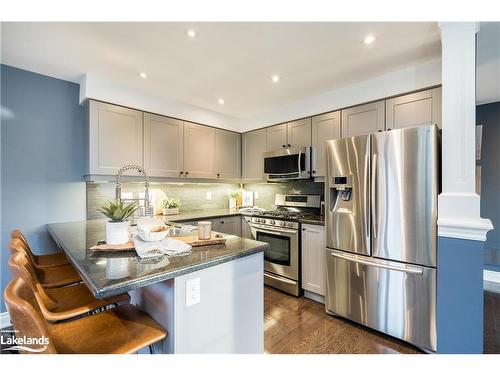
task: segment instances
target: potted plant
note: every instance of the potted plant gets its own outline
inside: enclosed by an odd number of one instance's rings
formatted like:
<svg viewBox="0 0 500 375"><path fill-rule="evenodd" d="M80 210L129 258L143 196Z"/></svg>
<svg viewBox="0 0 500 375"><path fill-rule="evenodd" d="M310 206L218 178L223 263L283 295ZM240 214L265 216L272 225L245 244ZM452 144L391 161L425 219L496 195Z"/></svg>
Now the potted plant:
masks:
<svg viewBox="0 0 500 375"><path fill-rule="evenodd" d="M113 201L109 201L97 210L111 220L106 223L106 240L107 244L114 245L123 244L129 242L129 231L130 223L128 220L136 211L139 207L138 203L134 202L126 204L120 200Z"/></svg>
<svg viewBox="0 0 500 375"><path fill-rule="evenodd" d="M178 214L179 212L179 207L182 205L180 200L177 198L168 198L168 197L162 201L162 207L163 215L169 215Z"/></svg>

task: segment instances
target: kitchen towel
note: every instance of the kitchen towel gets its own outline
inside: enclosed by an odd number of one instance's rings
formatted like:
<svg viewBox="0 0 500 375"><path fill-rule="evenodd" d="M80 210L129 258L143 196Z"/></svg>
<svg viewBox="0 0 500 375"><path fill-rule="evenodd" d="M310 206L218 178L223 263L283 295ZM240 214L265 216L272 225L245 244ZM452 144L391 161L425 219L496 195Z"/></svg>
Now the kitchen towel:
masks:
<svg viewBox="0 0 500 375"><path fill-rule="evenodd" d="M136 252L142 258L147 258L165 255L170 256L176 256L185 255L191 252L192 247L184 242L179 240L166 238L160 241L154 242L147 242L142 240L137 236L133 236L133 240Z"/></svg>

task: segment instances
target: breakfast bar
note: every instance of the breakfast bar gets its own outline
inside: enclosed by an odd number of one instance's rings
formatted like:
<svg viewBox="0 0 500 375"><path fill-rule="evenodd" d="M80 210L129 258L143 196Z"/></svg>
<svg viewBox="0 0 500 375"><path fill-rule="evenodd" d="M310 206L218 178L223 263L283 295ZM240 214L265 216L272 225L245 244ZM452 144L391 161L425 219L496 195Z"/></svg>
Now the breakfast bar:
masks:
<svg viewBox="0 0 500 375"><path fill-rule="evenodd" d="M265 243L226 234L225 244L196 247L187 255L172 257L139 258L134 251L101 253L93 252L90 248L105 238L105 220L88 220L84 221L48 224L47 229L54 240L64 252L96 298L105 298L126 292L130 294L132 303L147 313L168 331L167 339L155 346L155 352L162 353L263 353L263 252L269 245Z"/></svg>

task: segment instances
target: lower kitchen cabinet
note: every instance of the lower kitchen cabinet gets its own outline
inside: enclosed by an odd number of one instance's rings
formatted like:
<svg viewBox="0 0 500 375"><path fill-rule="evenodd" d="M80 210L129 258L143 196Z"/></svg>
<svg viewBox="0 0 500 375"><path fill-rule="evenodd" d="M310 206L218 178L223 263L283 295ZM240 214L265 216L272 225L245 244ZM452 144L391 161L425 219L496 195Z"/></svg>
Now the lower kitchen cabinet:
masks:
<svg viewBox="0 0 500 375"><path fill-rule="evenodd" d="M251 216L241 216L241 237L249 239L254 239L251 228L250 224L251 220Z"/></svg>
<svg viewBox="0 0 500 375"><path fill-rule="evenodd" d="M325 258L326 236L324 226L303 224L302 227L302 288L307 291L315 293L324 297L326 288Z"/></svg>
<svg viewBox="0 0 500 375"><path fill-rule="evenodd" d="M219 219L217 219L219 222L219 230L221 233L233 235L237 236L241 236L241 221L240 216L233 216L229 217L223 217Z"/></svg>

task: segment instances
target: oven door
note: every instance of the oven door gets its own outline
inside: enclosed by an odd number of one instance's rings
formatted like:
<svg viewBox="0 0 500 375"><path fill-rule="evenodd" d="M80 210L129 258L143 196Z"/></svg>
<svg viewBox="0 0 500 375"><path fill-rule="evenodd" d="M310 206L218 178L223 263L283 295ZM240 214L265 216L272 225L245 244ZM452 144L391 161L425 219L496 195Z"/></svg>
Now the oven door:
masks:
<svg viewBox="0 0 500 375"><path fill-rule="evenodd" d="M298 230L294 230L282 228L278 229L274 227L269 227L264 225L252 224L252 233L255 239L270 244L269 248L264 253L264 270L293 280L299 280L299 253Z"/></svg>

